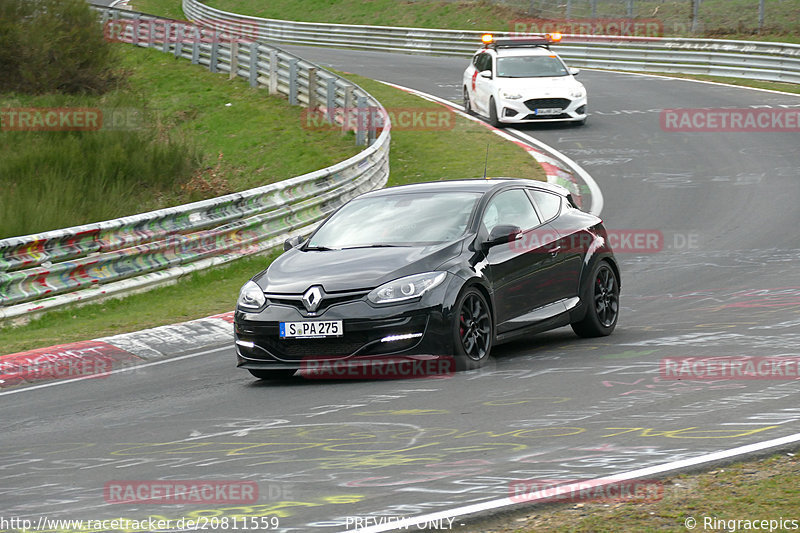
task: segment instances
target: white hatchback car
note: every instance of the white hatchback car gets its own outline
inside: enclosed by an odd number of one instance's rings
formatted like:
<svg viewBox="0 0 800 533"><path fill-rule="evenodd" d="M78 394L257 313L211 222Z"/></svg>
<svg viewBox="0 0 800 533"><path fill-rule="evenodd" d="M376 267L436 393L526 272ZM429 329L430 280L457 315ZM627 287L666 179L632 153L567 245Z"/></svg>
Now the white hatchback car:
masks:
<svg viewBox="0 0 800 533"><path fill-rule="evenodd" d="M558 55L549 49L552 40L547 38L522 39L518 38L495 40L488 35L483 38L485 46L476 52L463 76L463 97L465 110L485 116L492 125L561 121L567 121L583 124L587 117L587 95L585 87L575 79L580 69L567 67Z"/></svg>

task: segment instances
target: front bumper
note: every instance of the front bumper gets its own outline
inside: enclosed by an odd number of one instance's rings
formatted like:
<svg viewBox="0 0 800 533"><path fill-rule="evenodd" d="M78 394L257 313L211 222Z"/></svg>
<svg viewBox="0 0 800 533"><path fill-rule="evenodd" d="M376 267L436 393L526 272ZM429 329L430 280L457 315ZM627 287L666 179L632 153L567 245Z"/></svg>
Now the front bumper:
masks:
<svg viewBox="0 0 800 533"><path fill-rule="evenodd" d="M513 100L498 97L498 118L501 122L512 124L547 122L580 121L585 120L587 116L587 96L579 98L563 97L533 98ZM541 107L550 109L561 108L561 113L554 115L538 115L537 110ZM552 99L552 103L545 102Z"/></svg>
<svg viewBox="0 0 800 533"><path fill-rule="evenodd" d="M237 309L234 320L237 366L248 369L299 369L310 362L353 360L360 358L387 355L417 355L452 356L451 328L442 305L422 306L420 301L397 305L376 307L363 299L332 306L313 318L305 316L302 311L289 305L271 304L258 313L248 313ZM279 323L305 320L342 320L344 333L341 337L281 339L279 335Z"/></svg>

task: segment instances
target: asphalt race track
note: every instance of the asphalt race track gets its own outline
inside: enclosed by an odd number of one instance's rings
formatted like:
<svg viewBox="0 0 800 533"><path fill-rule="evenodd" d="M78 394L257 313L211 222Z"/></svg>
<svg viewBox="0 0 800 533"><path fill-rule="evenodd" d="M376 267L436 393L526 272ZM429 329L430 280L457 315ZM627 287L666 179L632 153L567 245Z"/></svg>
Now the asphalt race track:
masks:
<svg viewBox="0 0 800 533"><path fill-rule="evenodd" d="M579 75L589 91L590 119L585 127L539 125L520 128L579 162L601 186L605 201L602 216L609 230L662 232L660 249L620 253L623 283L621 320L614 335L600 340L578 339L568 327L500 347L488 368L443 379L355 381L295 380L289 383L259 382L234 367L233 347L105 377L9 394L1 392L0 507L4 516L87 519L273 516L278 518L280 531L353 531L356 518L411 517L505 497L514 481L537 479L591 479L800 433L800 379L674 380L660 374L661 361L676 357L800 356L800 154L798 133L681 133L662 131L658 110L668 108L800 106L798 96L621 73L584 71ZM463 59L290 47L313 62L422 90L459 103ZM257 482L260 497L255 504L223 503L158 505L109 503L103 488L119 480L202 480Z"/></svg>

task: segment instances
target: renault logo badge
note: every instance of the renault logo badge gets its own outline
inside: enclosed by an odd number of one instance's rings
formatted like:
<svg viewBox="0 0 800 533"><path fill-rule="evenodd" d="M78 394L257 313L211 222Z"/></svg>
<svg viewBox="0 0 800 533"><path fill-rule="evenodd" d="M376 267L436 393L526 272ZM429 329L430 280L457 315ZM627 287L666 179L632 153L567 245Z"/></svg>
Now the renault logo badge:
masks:
<svg viewBox="0 0 800 533"><path fill-rule="evenodd" d="M308 312L315 312L318 308L322 300L322 289L318 286L313 286L308 289L302 296L302 301L304 305Z"/></svg>

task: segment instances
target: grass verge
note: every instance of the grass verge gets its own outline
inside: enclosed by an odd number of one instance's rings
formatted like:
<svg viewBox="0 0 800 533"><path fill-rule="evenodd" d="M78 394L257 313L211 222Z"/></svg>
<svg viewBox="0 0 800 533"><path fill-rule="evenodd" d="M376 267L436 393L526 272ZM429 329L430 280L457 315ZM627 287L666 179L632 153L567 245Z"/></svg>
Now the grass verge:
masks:
<svg viewBox="0 0 800 533"><path fill-rule="evenodd" d="M268 265L271 258L256 257L244 259L208 272L196 273L174 285L116 300L48 313L25 325L0 329L0 355L105 336L203 317L232 310L240 287L245 281ZM487 128L466 119L453 116L452 129L434 130L396 130L392 132L390 185L423 181L482 176L487 143L489 147L489 174L543 179L543 170L525 151L493 134ZM440 106L377 82L356 76L347 75L383 102L388 109L441 110ZM218 127L205 129L202 143L211 147L229 142L231 130L236 130L236 122L229 123L219 118ZM225 100L201 101L190 100L192 106L213 105L222 106ZM249 141L258 145L258 140L270 136L269 129L250 134L257 136ZM175 85L175 112L180 108L181 92ZM242 99L252 98L248 89L242 87ZM234 107L243 107L235 99ZM326 164L320 163L314 167L319 169ZM300 107L292 111L300 114Z"/></svg>
<svg viewBox="0 0 800 533"><path fill-rule="evenodd" d="M87 108L121 110L125 118L120 131L106 130L75 132L0 131L0 238L15 236L104 220L208 198L273 182L329 166L359 152L352 137L303 127L301 107L291 107L283 97L269 97L263 89L251 89L246 81L212 73L185 60L157 51L119 44L120 67L129 73L124 85L102 96L0 94L0 108Z"/></svg>
<svg viewBox="0 0 800 533"><path fill-rule="evenodd" d="M787 531L800 529L800 488L796 482L800 473L800 462L795 454L785 453L765 459L739 462L699 474L683 474L663 480L663 499L647 503L623 502L576 502L549 504L472 524L465 530L469 533L529 533L538 532L612 533L620 531L685 533L693 529L686 526L694 521L696 531L742 531L746 530ZM752 526L753 520L796 520L779 527ZM750 526L740 522L736 525L735 520L752 522Z"/></svg>

